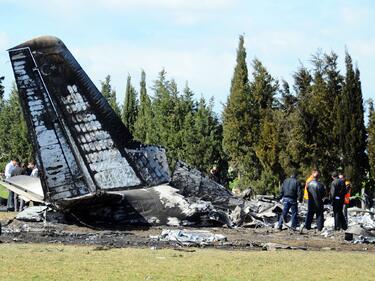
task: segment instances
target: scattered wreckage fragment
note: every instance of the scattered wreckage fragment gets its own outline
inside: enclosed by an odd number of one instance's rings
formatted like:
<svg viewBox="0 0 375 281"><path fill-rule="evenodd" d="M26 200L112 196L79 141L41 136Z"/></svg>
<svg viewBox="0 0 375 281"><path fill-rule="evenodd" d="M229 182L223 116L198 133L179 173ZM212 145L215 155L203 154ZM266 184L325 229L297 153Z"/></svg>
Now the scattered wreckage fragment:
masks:
<svg viewBox="0 0 375 281"><path fill-rule="evenodd" d="M361 243L370 244L375 244L375 208L373 207L370 209L361 209L356 207L348 208L349 217L348 215L348 228L345 232L346 240L350 241L355 244L363 244Z"/></svg>
<svg viewBox="0 0 375 281"><path fill-rule="evenodd" d="M20 196L20 198L27 202L31 201L40 203L44 203L44 195L40 180L39 178L22 175L9 178L4 181L0 179L0 184L7 188L9 190L14 192Z"/></svg>
<svg viewBox="0 0 375 281"><path fill-rule="evenodd" d="M169 242L174 242L181 246L201 246L212 245L216 243L221 243L227 241L227 239L224 235L220 234L215 234L209 231L203 230L193 230L167 229L163 229L159 236L151 236L150 238L158 241Z"/></svg>

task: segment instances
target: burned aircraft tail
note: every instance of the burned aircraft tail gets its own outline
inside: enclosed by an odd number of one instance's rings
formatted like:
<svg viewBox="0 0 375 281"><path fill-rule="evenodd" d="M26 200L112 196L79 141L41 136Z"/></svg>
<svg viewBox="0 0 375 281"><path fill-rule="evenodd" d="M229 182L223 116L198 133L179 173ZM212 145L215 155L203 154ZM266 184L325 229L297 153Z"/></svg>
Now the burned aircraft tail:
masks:
<svg viewBox="0 0 375 281"><path fill-rule="evenodd" d="M93 197L99 194L114 191L120 191L169 182L170 178L168 165L164 149L157 146L145 146L135 141L127 128L109 105L107 101L98 90L63 43L58 38L45 36L31 40L8 50L14 73L24 114L28 127L41 175L41 179L46 201L53 203L61 208L68 208L76 202L88 197Z"/></svg>
<svg viewBox="0 0 375 281"><path fill-rule="evenodd" d="M77 219L102 224L154 224L185 225L215 223L233 225L227 211L245 203L237 199L222 186L211 181L198 171L192 170L186 165L178 164L171 176L164 148L157 146L143 145L133 139L132 135L62 42L54 37L41 37L26 42L8 50L17 84L20 100L37 160L45 201L50 203L58 210L63 210Z"/></svg>

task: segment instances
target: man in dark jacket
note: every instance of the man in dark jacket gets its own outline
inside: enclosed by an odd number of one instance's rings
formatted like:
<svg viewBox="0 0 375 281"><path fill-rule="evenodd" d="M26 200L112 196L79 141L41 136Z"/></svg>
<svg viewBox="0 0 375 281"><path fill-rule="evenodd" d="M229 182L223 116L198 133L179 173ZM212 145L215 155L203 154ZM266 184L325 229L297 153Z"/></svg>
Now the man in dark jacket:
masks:
<svg viewBox="0 0 375 281"><path fill-rule="evenodd" d="M308 203L308 210L305 222L305 228L309 230L310 229L314 214L316 214L317 228L320 232L324 225L324 214L323 216L324 209L323 198L325 195L325 189L323 185L318 181L319 175L318 170L314 175L313 180L309 182L307 186L308 198L309 198Z"/></svg>
<svg viewBox="0 0 375 281"><path fill-rule="evenodd" d="M293 173L290 178L285 179L282 185L281 190L281 195L283 203L283 209L282 216L279 217L278 227L281 231L282 227L283 221L285 222L289 209L292 213L291 218L292 223L291 226L294 230L298 225L298 206L297 199L301 203L303 198L303 194L301 185L296 178L296 173Z"/></svg>
<svg viewBox="0 0 375 281"><path fill-rule="evenodd" d="M347 227L347 223L343 213L343 209L346 191L345 182L342 180L338 178L338 176L337 172L333 172L332 175L332 180L333 180L330 187L330 198L332 203L334 219L334 229L336 230L340 230L341 228L346 231Z"/></svg>

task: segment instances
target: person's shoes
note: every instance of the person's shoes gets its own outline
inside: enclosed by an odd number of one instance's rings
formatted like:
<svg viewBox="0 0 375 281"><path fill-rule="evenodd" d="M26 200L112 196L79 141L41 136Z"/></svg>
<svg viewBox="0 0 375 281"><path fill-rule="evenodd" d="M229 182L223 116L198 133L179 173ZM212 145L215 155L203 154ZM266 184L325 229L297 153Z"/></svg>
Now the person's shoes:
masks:
<svg viewBox="0 0 375 281"><path fill-rule="evenodd" d="M301 224L300 227L299 232L300 230L300 234L304 233L303 232L304 227L305 229L305 224Z"/></svg>

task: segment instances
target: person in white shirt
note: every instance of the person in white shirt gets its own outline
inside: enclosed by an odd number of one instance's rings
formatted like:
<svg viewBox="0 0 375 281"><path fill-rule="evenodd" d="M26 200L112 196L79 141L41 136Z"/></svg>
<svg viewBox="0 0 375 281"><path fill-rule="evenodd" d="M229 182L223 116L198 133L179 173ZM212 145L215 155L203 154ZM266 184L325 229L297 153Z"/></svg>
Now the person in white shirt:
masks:
<svg viewBox="0 0 375 281"><path fill-rule="evenodd" d="M39 177L38 169L35 165L30 175L32 177Z"/></svg>
<svg viewBox="0 0 375 281"><path fill-rule="evenodd" d="M16 158L12 158L12 160L6 165L5 169L4 174L7 179L11 177L18 163L18 161ZM9 211L13 211L14 209L14 192L10 191L9 192L7 203L7 210Z"/></svg>
<svg viewBox="0 0 375 281"><path fill-rule="evenodd" d="M18 162L17 159L13 158L6 166L5 169L4 174L6 178L10 178L11 176L12 171L14 170Z"/></svg>

